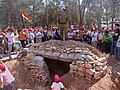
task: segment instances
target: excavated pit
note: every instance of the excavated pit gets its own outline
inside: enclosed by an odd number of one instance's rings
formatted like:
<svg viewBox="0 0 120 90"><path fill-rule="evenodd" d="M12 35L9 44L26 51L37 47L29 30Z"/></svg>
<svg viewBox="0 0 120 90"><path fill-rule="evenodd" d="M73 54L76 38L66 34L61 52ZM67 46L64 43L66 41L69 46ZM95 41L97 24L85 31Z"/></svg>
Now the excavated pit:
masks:
<svg viewBox="0 0 120 90"><path fill-rule="evenodd" d="M51 80L53 80L54 75L57 74L61 77L62 76L69 72L70 68L70 64L72 64L70 62L66 62L57 60L47 59L49 58L44 58L44 60L46 63L49 69L50 75Z"/></svg>

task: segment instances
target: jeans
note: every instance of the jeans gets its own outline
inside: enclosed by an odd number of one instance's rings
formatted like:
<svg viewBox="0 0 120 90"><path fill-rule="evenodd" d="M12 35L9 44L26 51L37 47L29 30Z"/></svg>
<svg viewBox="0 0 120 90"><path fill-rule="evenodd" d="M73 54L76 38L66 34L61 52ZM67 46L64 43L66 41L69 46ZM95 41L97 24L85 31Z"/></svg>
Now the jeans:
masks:
<svg viewBox="0 0 120 90"><path fill-rule="evenodd" d="M108 53L106 54L110 53L111 47L111 42L105 42L104 40L103 45L104 49L103 47L104 52Z"/></svg>
<svg viewBox="0 0 120 90"><path fill-rule="evenodd" d="M117 42L118 41L112 41L112 44L110 53L113 55L115 55L116 52L115 49Z"/></svg>
<svg viewBox="0 0 120 90"><path fill-rule="evenodd" d="M22 49L22 46L20 41L16 41L15 43L15 47L18 49Z"/></svg>
<svg viewBox="0 0 120 90"><path fill-rule="evenodd" d="M25 41L27 40L20 40L21 44L22 44L22 48L25 48Z"/></svg>
<svg viewBox="0 0 120 90"><path fill-rule="evenodd" d="M2 90L12 90L14 85L15 85L16 81L15 79L14 81L13 81L8 85L3 87L5 88Z"/></svg>
<svg viewBox="0 0 120 90"><path fill-rule="evenodd" d="M9 59L11 59L11 55L12 49L12 44L8 44L8 55Z"/></svg>
<svg viewBox="0 0 120 90"><path fill-rule="evenodd" d="M120 47L115 47L115 51L117 52L114 52L115 57L120 60Z"/></svg>
<svg viewBox="0 0 120 90"><path fill-rule="evenodd" d="M92 46L96 48L97 48L97 41L92 41Z"/></svg>

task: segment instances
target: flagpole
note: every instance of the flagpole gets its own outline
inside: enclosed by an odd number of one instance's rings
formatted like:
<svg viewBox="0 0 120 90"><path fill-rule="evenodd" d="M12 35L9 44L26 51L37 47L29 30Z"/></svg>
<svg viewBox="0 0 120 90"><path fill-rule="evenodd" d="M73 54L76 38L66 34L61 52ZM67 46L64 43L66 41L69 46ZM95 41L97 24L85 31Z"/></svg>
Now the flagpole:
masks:
<svg viewBox="0 0 120 90"><path fill-rule="evenodd" d="M26 26L23 18L21 14L22 20L22 25L23 23L22 28L26 28L24 27Z"/></svg>

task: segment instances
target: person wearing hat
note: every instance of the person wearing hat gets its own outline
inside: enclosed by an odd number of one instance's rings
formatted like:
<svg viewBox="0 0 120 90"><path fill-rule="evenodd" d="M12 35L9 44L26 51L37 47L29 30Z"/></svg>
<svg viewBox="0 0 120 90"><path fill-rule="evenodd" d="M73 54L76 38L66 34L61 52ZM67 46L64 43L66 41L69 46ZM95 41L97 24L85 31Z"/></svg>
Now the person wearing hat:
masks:
<svg viewBox="0 0 120 90"><path fill-rule="evenodd" d="M61 90L62 89L67 90L62 83L61 81L60 83L60 77L57 75L55 75L54 78L54 82L52 83L51 90Z"/></svg>
<svg viewBox="0 0 120 90"><path fill-rule="evenodd" d="M15 80L15 79L8 69L6 65L2 62L1 61L0 68L0 78L4 78L2 79L4 80L0 79L0 86L1 88L3 83L3 90L13 90L13 86L14 86L16 81Z"/></svg>

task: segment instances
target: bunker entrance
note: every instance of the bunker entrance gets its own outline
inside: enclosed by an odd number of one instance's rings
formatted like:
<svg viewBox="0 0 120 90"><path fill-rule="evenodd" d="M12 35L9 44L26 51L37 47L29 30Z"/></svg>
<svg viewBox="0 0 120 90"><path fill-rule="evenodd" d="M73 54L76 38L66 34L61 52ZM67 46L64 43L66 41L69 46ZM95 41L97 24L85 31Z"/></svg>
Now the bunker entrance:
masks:
<svg viewBox="0 0 120 90"><path fill-rule="evenodd" d="M57 60L54 60L46 58L44 59L49 69L50 75L51 80L53 80L54 75L57 74L61 77L62 76L68 72L69 72L70 68L70 65L71 63Z"/></svg>

